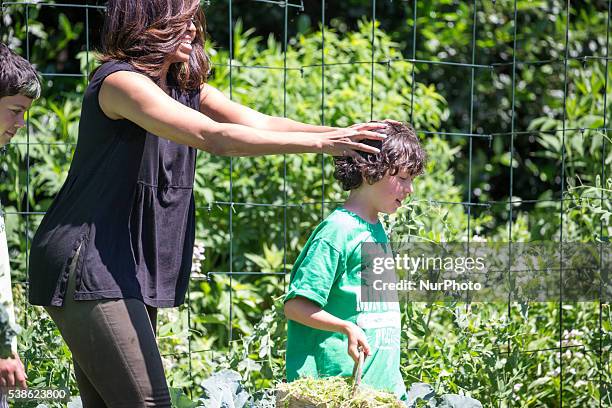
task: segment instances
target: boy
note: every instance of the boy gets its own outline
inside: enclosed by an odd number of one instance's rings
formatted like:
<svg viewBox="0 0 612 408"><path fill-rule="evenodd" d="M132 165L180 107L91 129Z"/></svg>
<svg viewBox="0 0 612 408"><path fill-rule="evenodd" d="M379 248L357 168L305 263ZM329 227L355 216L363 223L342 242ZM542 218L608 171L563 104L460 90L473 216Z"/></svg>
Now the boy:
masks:
<svg viewBox="0 0 612 408"><path fill-rule="evenodd" d="M395 393L398 398L405 398L406 391L400 371L400 314L398 302L361 302L361 244L365 242L387 243L388 239L378 217L379 213L393 214L400 207L403 200L413 192L412 179L423 172L426 156L413 129L399 122L385 121L387 127L378 131L387 135L386 140L371 143L382 150L377 154L363 154L357 159L345 157L335 159L336 170L334 176L350 194L343 207L337 209L315 229L296 261L285 301L285 314L289 320L286 361L288 382L303 377L351 376L361 348L367 357L364 363L362 382L374 388Z"/></svg>
<svg viewBox="0 0 612 408"><path fill-rule="evenodd" d="M25 127L24 114L30 107L33 101L40 96L41 86L36 72L29 62L14 53L5 45L0 42L0 149L7 145L20 127ZM0 308L8 307L9 321L14 322L9 264L3 213L0 204ZM0 358L0 407L4 403L1 396L3 387L19 387L26 388L26 377L24 368L16 351L16 342L14 338L8 358ZM0 357L4 357L5 351L0 351Z"/></svg>
<svg viewBox="0 0 612 408"><path fill-rule="evenodd" d="M0 43L0 76L0 147L8 144L18 129L25 126L24 116L25 112L29 109L33 101L40 96L41 86L36 71L28 61L14 53L5 45Z"/></svg>

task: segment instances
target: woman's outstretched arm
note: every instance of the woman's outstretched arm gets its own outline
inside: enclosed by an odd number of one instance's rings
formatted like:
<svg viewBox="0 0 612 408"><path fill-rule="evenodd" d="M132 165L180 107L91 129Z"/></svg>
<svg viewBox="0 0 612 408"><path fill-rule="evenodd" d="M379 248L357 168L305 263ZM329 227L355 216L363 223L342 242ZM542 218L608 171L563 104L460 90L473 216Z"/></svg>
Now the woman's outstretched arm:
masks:
<svg viewBox="0 0 612 408"><path fill-rule="evenodd" d="M382 140L385 136L367 129L352 128L328 130L323 132L289 131L276 131L263 129L232 123L224 123L214 120L206 115L181 104L170 97L150 79L140 74L127 71L118 71L108 76L104 81L98 97L101 109L111 119L128 119L151 133L175 142L191 146L214 154L226 156L250 156L271 154L321 152L333 155L356 155L355 150L377 153L377 149L357 142L364 139Z"/></svg>
<svg viewBox="0 0 612 408"><path fill-rule="evenodd" d="M208 84L203 84L200 96L200 108L201 112L218 122L232 123L240 124L259 129L279 131L300 132L313 132L318 133L337 130L333 127L307 124L299 122L286 118L272 116L264 114L231 100L220 91L214 87Z"/></svg>

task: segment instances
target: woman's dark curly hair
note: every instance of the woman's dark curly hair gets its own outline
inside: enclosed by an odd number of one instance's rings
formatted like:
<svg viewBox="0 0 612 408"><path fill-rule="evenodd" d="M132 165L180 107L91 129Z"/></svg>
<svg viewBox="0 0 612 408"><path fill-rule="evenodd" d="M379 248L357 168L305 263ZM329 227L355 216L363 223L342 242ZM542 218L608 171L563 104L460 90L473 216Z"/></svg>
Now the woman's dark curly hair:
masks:
<svg viewBox="0 0 612 408"><path fill-rule="evenodd" d="M382 121L387 124L386 128L375 130L388 136L383 141L367 140L360 142L381 149L378 154L359 152L361 157L356 159L352 157L334 157L335 167L334 177L341 182L343 190L348 191L360 187L365 179L369 184L373 184L381 180L387 172L391 175L395 175L404 170L414 177L423 173L426 162L426 154L420 144L417 136L411 125L386 121Z"/></svg>

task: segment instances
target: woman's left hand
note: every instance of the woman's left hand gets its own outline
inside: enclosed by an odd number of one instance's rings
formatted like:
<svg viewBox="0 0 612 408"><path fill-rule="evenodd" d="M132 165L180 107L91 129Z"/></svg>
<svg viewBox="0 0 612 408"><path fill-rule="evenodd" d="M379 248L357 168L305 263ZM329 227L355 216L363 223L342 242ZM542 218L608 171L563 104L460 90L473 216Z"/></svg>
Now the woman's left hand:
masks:
<svg viewBox="0 0 612 408"><path fill-rule="evenodd" d="M354 129L360 131L375 131L379 130L384 129L387 127L387 123L377 122L368 122L364 123L359 123L349 126L349 128Z"/></svg>

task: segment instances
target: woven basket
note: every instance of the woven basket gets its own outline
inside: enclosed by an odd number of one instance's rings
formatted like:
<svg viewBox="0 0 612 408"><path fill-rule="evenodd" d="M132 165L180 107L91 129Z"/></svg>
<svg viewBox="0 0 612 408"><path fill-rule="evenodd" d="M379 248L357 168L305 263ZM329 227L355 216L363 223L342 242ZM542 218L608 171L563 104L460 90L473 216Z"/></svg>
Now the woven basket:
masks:
<svg viewBox="0 0 612 408"><path fill-rule="evenodd" d="M309 400L305 397L301 396L288 395L288 392L279 389L276 393L276 408L335 408L331 403L319 403ZM357 392L361 382L363 364L364 360L364 353L360 350L358 362L356 362L353 371L353 382L352 395L354 396Z"/></svg>

